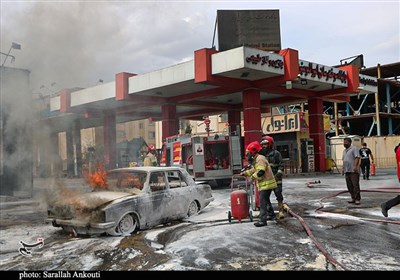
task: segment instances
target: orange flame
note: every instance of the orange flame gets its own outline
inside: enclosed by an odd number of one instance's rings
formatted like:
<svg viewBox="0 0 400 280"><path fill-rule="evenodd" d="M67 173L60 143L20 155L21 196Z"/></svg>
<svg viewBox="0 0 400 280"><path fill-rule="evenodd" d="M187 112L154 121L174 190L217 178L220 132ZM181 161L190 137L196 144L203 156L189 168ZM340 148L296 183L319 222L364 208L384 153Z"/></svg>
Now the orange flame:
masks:
<svg viewBox="0 0 400 280"><path fill-rule="evenodd" d="M87 181L89 185L92 189L107 189L108 185L106 177L106 172L104 167L102 163L99 163L96 168L96 171L93 173L89 173L88 176Z"/></svg>

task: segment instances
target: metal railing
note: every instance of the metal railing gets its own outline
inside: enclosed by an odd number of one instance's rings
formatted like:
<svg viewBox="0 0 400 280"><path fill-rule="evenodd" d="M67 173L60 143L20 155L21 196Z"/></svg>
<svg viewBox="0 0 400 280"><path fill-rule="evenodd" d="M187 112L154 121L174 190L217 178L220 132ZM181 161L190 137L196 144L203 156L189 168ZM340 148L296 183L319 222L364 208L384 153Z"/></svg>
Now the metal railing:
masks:
<svg viewBox="0 0 400 280"><path fill-rule="evenodd" d="M384 157L380 158L374 158L375 168L396 168L396 159L393 157ZM301 167L297 166L295 161L293 160L285 160L283 161L284 167L284 173L285 175L290 174L296 174L301 173ZM327 171L330 171L334 173L340 173L342 169L343 163L342 159L337 159L335 160L331 159L327 159Z"/></svg>
<svg viewBox="0 0 400 280"><path fill-rule="evenodd" d="M396 159L393 157L385 157L381 158L374 158L375 167L378 168L395 168L396 166ZM343 166L343 162L342 159L336 159L335 162L338 168L340 168Z"/></svg>

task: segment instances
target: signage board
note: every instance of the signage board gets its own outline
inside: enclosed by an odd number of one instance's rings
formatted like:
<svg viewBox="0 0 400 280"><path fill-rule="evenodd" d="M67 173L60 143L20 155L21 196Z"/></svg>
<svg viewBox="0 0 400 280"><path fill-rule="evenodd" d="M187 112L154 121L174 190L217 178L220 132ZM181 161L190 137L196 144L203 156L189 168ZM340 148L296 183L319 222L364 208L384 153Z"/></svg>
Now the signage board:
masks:
<svg viewBox="0 0 400 280"><path fill-rule="evenodd" d="M219 51L223 51L239 47L244 46L270 51L277 51L281 50L280 21L279 14L279 10L217 10L218 34Z"/></svg>

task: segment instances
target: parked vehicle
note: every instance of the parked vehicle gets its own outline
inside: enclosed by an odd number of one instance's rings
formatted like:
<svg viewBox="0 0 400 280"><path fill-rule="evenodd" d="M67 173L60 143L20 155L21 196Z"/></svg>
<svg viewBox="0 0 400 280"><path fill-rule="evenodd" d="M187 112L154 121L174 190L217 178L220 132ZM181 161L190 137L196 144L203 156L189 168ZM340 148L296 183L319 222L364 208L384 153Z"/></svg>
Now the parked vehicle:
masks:
<svg viewBox="0 0 400 280"><path fill-rule="evenodd" d="M216 181L218 185L230 185L232 175L239 174L242 167L242 160L241 137L236 135L218 134L205 136L197 135L185 134L167 137L162 150L162 155L160 163L161 166L179 166L187 170L193 176L196 181Z"/></svg>
<svg viewBox="0 0 400 280"><path fill-rule="evenodd" d="M196 183L186 170L179 167L130 167L115 169L107 172L105 188L98 188L91 192L81 194L77 197L65 197L54 201L48 208L48 217L47 221L52 223L54 227L61 227L66 231L76 234L96 234L107 233L114 236L128 235L139 229L145 229L174 220L179 220L196 214L214 200L210 185Z"/></svg>

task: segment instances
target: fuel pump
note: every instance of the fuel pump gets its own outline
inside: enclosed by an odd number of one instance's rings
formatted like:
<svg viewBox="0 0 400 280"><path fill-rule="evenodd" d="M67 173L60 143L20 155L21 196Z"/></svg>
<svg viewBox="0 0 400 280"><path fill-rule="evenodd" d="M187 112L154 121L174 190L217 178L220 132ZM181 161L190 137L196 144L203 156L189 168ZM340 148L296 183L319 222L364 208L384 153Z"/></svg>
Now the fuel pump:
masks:
<svg viewBox="0 0 400 280"><path fill-rule="evenodd" d="M303 173L312 172L316 171L315 170L314 151L314 140L310 138L304 138L306 139L301 139L301 157L302 165L301 163L302 171Z"/></svg>

